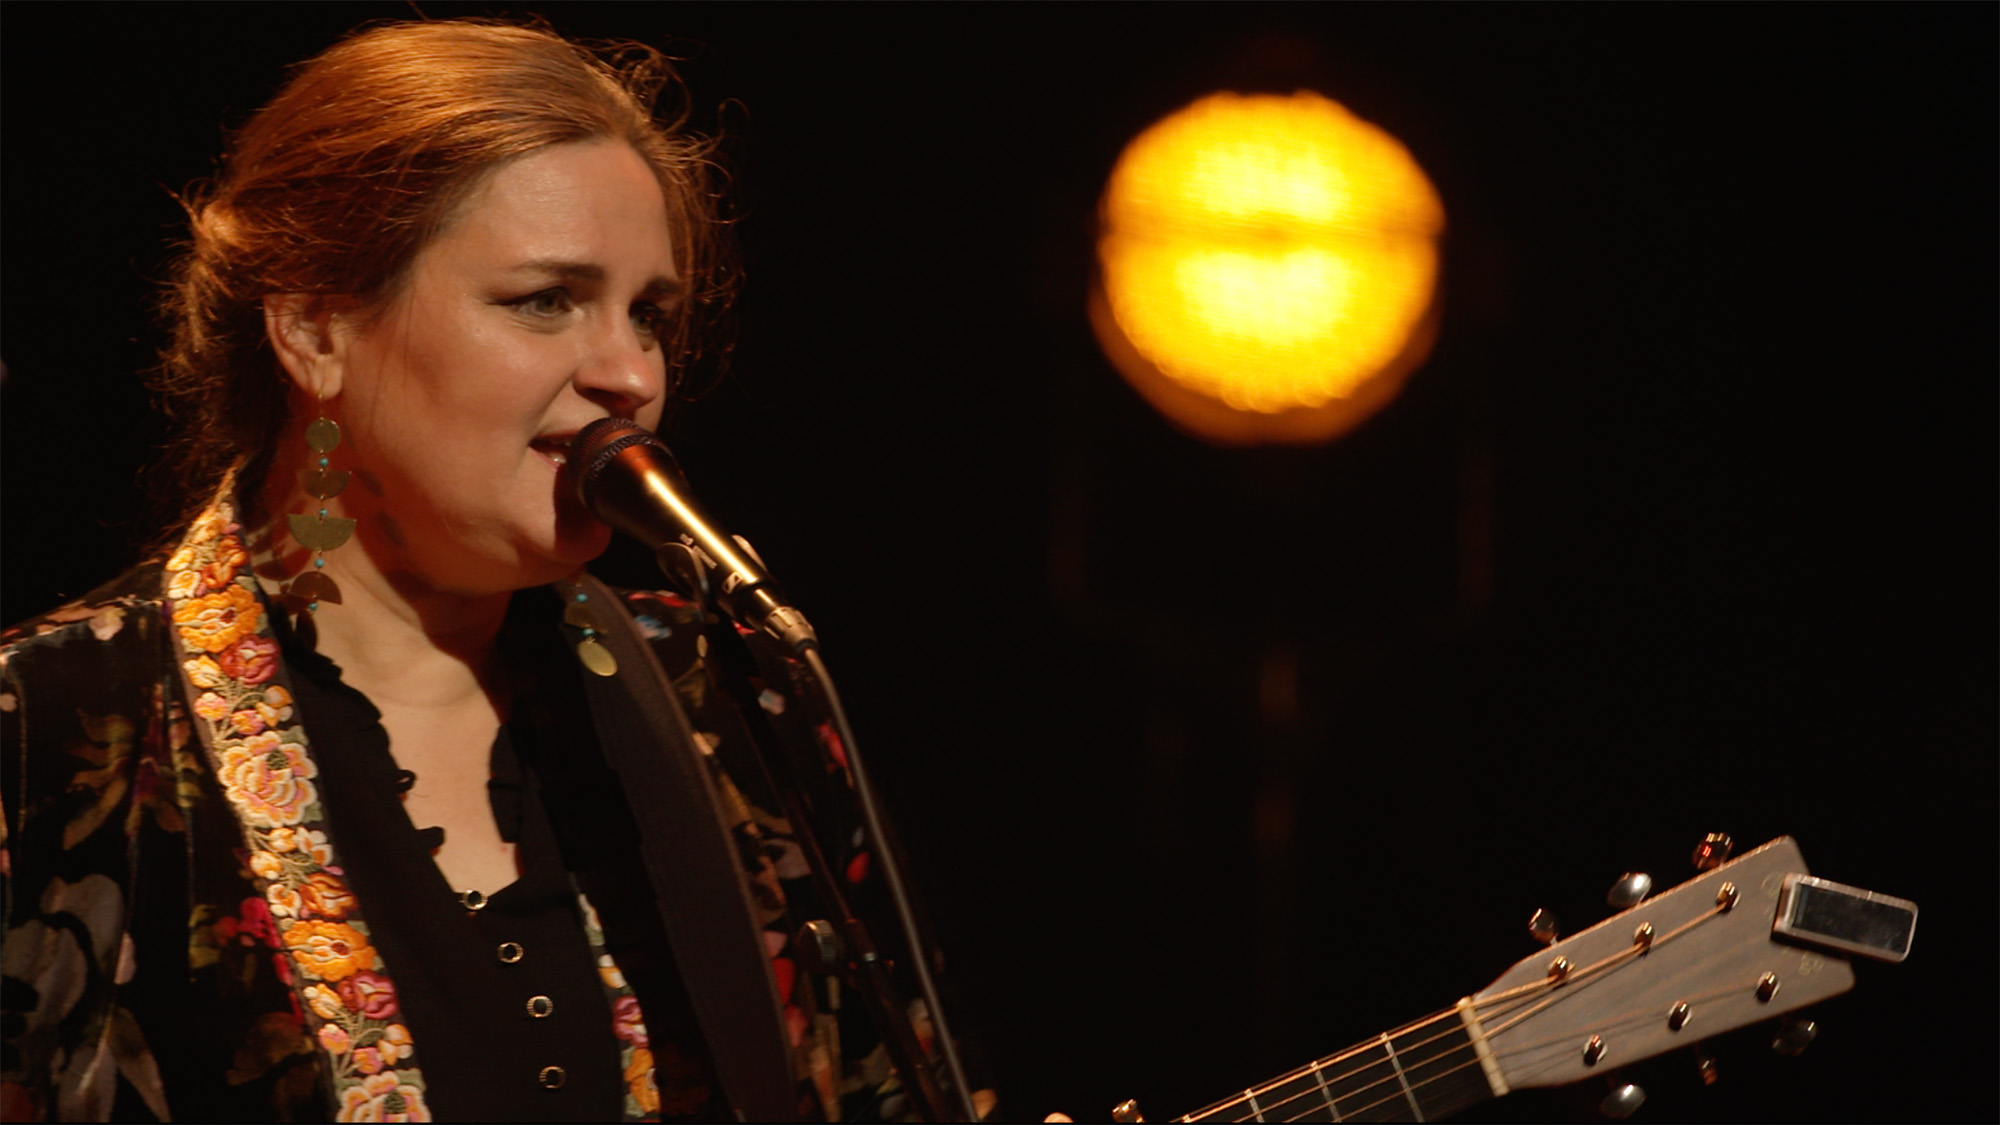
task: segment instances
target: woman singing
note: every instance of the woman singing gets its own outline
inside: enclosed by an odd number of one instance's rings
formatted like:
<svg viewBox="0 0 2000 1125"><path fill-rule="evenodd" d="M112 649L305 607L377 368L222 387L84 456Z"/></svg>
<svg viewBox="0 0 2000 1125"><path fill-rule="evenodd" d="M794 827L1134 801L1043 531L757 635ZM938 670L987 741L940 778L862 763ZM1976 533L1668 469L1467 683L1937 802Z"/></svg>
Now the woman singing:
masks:
<svg viewBox="0 0 2000 1125"><path fill-rule="evenodd" d="M909 1107L892 1049L850 991L802 957L800 926L841 911L827 893L869 897L873 870L845 799L845 758L780 658L724 676L710 645L736 639L695 601L613 591L583 573L610 533L579 504L564 464L571 437L605 416L656 426L728 281L703 143L653 118L666 64L644 48L599 55L539 28L450 20L374 27L312 59L235 137L219 175L189 202L192 236L172 280L163 386L182 432L173 468L187 514L155 560L4 637L5 1120L681 1120L896 1117ZM820 754L802 791L781 795L755 753L752 732L776 730ZM689 823L713 836L724 883L682 877ZM694 764L678 789L660 746Z"/></svg>

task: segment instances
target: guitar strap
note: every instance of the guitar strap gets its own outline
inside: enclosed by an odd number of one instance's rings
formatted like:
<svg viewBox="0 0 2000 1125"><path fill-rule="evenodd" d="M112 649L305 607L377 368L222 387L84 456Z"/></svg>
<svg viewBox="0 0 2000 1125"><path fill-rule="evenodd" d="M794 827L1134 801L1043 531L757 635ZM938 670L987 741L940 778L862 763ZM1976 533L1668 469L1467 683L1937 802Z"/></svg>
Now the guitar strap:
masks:
<svg viewBox="0 0 2000 1125"><path fill-rule="evenodd" d="M601 615L598 639L618 662L615 676L584 675L585 690L606 760L622 787L639 833L641 859L682 978L728 1102L745 1121L785 1121L798 1117L797 1086L782 1009L766 960L766 950L735 847L699 743L650 644L609 587L585 573L577 583L595 604L615 608Z"/></svg>

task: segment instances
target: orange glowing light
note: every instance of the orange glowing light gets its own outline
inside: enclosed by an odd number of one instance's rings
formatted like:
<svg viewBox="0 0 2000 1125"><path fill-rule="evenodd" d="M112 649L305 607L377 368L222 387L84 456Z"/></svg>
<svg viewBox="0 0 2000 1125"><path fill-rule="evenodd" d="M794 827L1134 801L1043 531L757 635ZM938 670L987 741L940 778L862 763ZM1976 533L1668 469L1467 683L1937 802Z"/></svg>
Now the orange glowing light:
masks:
<svg viewBox="0 0 2000 1125"><path fill-rule="evenodd" d="M1323 96L1303 91L1289 96L1219 93L1202 99L1159 122L1131 142L1113 170L1101 204L1100 276L1091 316L1107 352L1134 386L1174 422L1212 440L1228 443L1323 441L1351 427L1388 401L1428 351L1435 327L1435 292L1444 209L1432 185L1402 143Z"/></svg>

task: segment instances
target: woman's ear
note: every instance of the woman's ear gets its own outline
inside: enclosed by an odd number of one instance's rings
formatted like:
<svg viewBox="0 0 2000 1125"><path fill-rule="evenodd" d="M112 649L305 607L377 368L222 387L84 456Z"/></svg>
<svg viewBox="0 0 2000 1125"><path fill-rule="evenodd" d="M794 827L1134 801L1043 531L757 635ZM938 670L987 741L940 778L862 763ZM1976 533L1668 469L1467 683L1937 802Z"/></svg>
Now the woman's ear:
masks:
<svg viewBox="0 0 2000 1125"><path fill-rule="evenodd" d="M319 296L295 293L267 295L262 302L267 338L293 384L311 398L323 401L337 396L342 388L344 351L336 337L335 303Z"/></svg>

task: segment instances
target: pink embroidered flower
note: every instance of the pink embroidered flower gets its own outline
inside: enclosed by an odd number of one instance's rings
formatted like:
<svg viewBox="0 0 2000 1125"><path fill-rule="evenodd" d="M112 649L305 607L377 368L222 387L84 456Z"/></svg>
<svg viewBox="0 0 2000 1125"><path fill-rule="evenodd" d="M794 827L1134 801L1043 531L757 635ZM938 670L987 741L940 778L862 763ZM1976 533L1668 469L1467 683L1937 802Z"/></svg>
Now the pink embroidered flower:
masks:
<svg viewBox="0 0 2000 1125"><path fill-rule="evenodd" d="M174 611L174 621L185 643L190 647L210 653L218 653L234 644L240 637L255 630L263 608L252 593L240 585L230 584L219 591L183 602Z"/></svg>
<svg viewBox="0 0 2000 1125"><path fill-rule="evenodd" d="M337 1121L372 1122L428 1122L432 1120L421 1089L403 1082L397 1071L385 1071L368 1077L341 1091L341 1104L336 1115Z"/></svg>
<svg viewBox="0 0 2000 1125"><path fill-rule="evenodd" d="M374 1047L363 1047L355 1050L352 1057L355 1066L362 1074L373 1075L383 1070L383 1061L380 1051Z"/></svg>
<svg viewBox="0 0 2000 1125"><path fill-rule="evenodd" d="M250 685L260 684L269 680L276 670L278 647L273 639L250 632L238 638L235 643L221 651L217 657L219 666L225 673Z"/></svg>
<svg viewBox="0 0 2000 1125"><path fill-rule="evenodd" d="M823 747L840 769L847 770L848 764L844 745L831 721L820 723L816 730Z"/></svg>
<svg viewBox="0 0 2000 1125"><path fill-rule="evenodd" d="M397 999L392 982L388 978L371 971L363 970L338 983L337 990L346 1007L371 1019L388 1019L399 1014Z"/></svg>
<svg viewBox="0 0 2000 1125"><path fill-rule="evenodd" d="M649 1039L638 1003L632 995L619 996L614 1005L614 1032L618 1038L641 1048L649 1047Z"/></svg>
<svg viewBox="0 0 2000 1125"><path fill-rule="evenodd" d="M322 984L313 984L303 990L306 1001L313 1011L322 1018L328 1020L338 1019L346 1013L346 1009L337 993L331 988Z"/></svg>
<svg viewBox="0 0 2000 1125"><path fill-rule="evenodd" d="M399 1059L409 1059L413 1053L412 1040L406 1027L399 1023L393 1023L388 1025L374 1045L380 1052L385 1062L393 1066Z"/></svg>
<svg viewBox="0 0 2000 1125"><path fill-rule="evenodd" d="M275 948L280 944L277 927L265 898L244 898L240 908L236 931L246 944L259 943Z"/></svg>
<svg viewBox="0 0 2000 1125"><path fill-rule="evenodd" d="M211 722L217 722L229 713L229 703L213 691L207 691L198 697L194 704L194 710L201 717Z"/></svg>
<svg viewBox="0 0 2000 1125"><path fill-rule="evenodd" d="M231 723L240 734L253 735L262 732L266 726L263 716L254 708L235 711L230 717Z"/></svg>
<svg viewBox="0 0 2000 1125"><path fill-rule="evenodd" d="M274 732L264 732L249 736L240 743L223 751L219 776L231 801L248 813L251 823L271 827L299 824L306 807L317 800L317 790L309 778L316 776L317 768L305 755L304 748L296 743L282 742Z"/></svg>
<svg viewBox="0 0 2000 1125"><path fill-rule="evenodd" d="M354 895L339 878L324 872L315 872L300 885L299 889L305 905L313 915L331 920L338 920L347 916L353 909L356 903Z"/></svg>
<svg viewBox="0 0 2000 1125"><path fill-rule="evenodd" d="M332 1023L325 1023L318 1030L317 1037L324 1048L330 1052L338 1054L347 1050L350 1044L350 1037L344 1029Z"/></svg>

